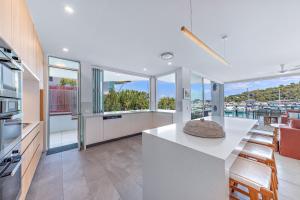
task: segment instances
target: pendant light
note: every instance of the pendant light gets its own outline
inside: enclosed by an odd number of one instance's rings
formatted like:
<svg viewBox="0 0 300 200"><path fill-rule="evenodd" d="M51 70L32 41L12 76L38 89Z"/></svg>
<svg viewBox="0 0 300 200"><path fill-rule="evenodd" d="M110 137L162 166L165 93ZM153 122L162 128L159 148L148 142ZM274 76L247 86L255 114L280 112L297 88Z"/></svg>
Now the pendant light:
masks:
<svg viewBox="0 0 300 200"><path fill-rule="evenodd" d="M190 0L190 23L191 31L187 28L184 26L181 27L181 31L185 36L191 40L200 47L207 53L220 62L225 65L229 65L229 64L224 58L211 48L195 35L192 32L192 0Z"/></svg>

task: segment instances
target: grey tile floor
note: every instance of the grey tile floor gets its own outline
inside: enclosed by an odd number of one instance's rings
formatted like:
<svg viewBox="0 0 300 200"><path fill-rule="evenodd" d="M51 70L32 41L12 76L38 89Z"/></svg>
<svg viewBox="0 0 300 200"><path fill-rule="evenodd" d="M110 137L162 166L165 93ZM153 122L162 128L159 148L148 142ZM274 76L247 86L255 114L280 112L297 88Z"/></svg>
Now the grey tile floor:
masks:
<svg viewBox="0 0 300 200"><path fill-rule="evenodd" d="M41 160L27 196L27 200L83 200L142 200L142 146L141 135L93 147L85 151L78 152L77 150L73 150L47 156L43 156ZM279 200L300 200L300 161L276 155L278 168L279 186Z"/></svg>

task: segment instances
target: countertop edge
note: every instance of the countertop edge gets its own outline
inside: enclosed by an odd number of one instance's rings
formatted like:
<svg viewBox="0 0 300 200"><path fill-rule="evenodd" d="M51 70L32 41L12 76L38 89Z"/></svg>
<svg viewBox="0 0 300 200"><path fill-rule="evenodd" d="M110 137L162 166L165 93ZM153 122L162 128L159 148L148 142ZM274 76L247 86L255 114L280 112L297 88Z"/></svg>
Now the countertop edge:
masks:
<svg viewBox="0 0 300 200"><path fill-rule="evenodd" d="M81 115L85 118L88 118L97 117L106 116L123 115L130 114L147 113L154 113L154 112L158 113L175 114L176 112L177 111L172 111L156 110L142 110L140 111L122 111L112 112L96 113L91 113L83 114Z"/></svg>
<svg viewBox="0 0 300 200"><path fill-rule="evenodd" d="M156 138L162 139L162 140L170 142L175 144L180 145L185 148L187 148L196 151L200 152L209 156L211 156L217 159L223 160L226 161L234 151L234 148L233 150L230 154L225 157L215 155L207 152L202 151L198 151L200 150L187 145L167 139L151 133L153 130L164 127L165 126L162 126L157 128L144 130L143 129L142 134L145 134L150 135ZM254 126L257 120L251 119L244 119L247 120L252 121L253 125ZM166 125L165 127L170 126L172 126L178 123L172 123L174 124ZM249 132L251 129L251 128L247 131ZM236 118L239 120L241 119L240 118ZM240 143L242 141L241 139ZM237 143L236 147L238 145ZM242 119L241 120L245 120L243 119Z"/></svg>
<svg viewBox="0 0 300 200"><path fill-rule="evenodd" d="M21 140L25 139L28 134L35 128L39 125L40 121L36 121L31 123L26 127L27 128L22 129L22 136Z"/></svg>

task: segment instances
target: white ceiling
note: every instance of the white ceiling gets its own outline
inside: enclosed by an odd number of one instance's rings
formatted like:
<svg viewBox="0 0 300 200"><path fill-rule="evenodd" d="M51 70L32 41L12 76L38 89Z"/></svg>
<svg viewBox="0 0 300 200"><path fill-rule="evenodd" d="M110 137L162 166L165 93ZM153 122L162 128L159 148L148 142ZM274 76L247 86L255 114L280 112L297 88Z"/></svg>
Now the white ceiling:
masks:
<svg viewBox="0 0 300 200"><path fill-rule="evenodd" d="M226 33L229 37L226 43L226 58L231 63L230 67L222 65L207 54L183 35L179 30L182 25L189 27L190 19L189 0L87 0L27 0L36 27L45 51L48 54L87 62L96 65L112 67L150 75L161 74L181 66L190 68L203 75L213 80L225 82L276 75L280 64L300 64L300 0L225 0L192 0L193 12L193 32L221 55L224 53L224 44L220 37ZM172 66L168 66L166 61L162 61L159 56L163 51L172 51L175 55ZM73 15L69 15L64 12L64 5L71 5L75 11ZM63 47L70 48L68 53L62 52ZM147 67L146 73L142 70Z"/></svg>

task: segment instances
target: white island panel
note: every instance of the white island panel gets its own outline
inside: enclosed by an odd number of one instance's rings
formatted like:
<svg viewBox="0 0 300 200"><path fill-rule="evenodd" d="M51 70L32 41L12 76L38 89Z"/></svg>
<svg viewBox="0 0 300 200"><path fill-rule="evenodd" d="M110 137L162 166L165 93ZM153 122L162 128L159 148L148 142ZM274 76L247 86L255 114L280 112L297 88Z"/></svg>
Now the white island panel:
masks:
<svg viewBox="0 0 300 200"><path fill-rule="evenodd" d="M226 137L217 139L200 138L188 135L183 132L183 128L184 124L178 123L154 129L148 130L143 132L143 190L144 200L180 200L184 199L193 200L219 200L228 199L228 169L234 161L236 157L233 153L235 149L255 124L256 120L230 118L209 117L205 119L216 121L224 126Z"/></svg>

